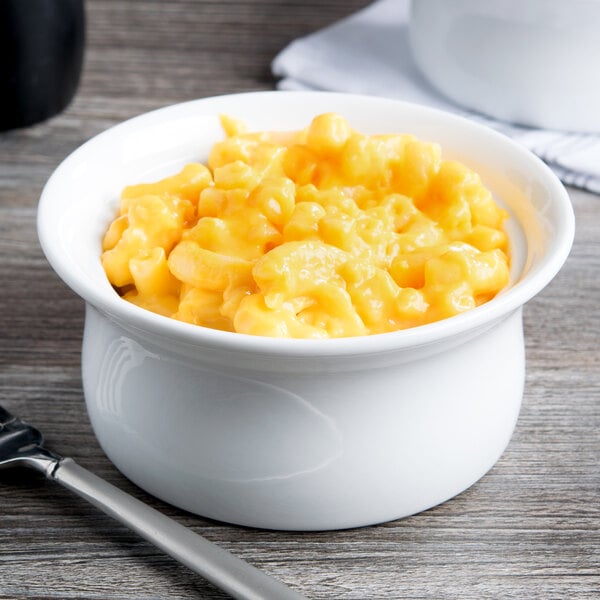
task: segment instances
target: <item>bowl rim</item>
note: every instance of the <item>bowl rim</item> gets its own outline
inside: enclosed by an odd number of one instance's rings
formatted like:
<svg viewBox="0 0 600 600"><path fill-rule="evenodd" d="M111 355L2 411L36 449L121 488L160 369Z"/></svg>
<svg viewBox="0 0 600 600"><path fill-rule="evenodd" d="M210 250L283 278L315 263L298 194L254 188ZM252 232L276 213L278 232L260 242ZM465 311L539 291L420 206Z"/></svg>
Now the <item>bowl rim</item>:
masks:
<svg viewBox="0 0 600 600"><path fill-rule="evenodd" d="M327 357L375 354L432 344L487 326L518 309L546 286L561 268L570 251L574 236L575 222L571 202L566 189L547 165L523 146L497 131L461 116L437 109L398 100L365 95L315 91L259 91L213 96L170 105L144 113L114 125L85 142L64 159L49 178L40 197L37 216L37 232L42 249L49 263L61 279L88 303L124 327L192 345L224 350L254 353L265 356L309 357ZM551 191L550 195L558 214L559 228L539 266L516 283L486 303L463 313L439 321L402 330L363 336L321 339L277 338L222 331L179 321L149 311L124 300L115 292L107 294L91 285L72 271L61 249L56 228L50 227L54 188L76 162L98 143L129 128L136 128L145 124L171 118L178 113L198 106L226 100L246 100L275 95L283 101L293 97L296 101L317 96L335 101L353 100L373 105L391 105L438 119L443 118L502 144L540 174Z"/></svg>

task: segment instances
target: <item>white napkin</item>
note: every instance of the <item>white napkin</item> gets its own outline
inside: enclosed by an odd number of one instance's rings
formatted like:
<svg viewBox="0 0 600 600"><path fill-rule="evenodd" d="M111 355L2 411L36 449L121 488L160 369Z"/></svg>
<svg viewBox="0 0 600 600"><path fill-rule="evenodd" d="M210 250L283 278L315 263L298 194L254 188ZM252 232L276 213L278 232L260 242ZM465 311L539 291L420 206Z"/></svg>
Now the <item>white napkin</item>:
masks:
<svg viewBox="0 0 600 600"><path fill-rule="evenodd" d="M409 11L409 0L378 0L364 9L320 31L294 41L277 55L272 64L273 75L280 77L278 89L293 90L313 89L367 94L395 98L431 106L463 115L483 123L517 140L545 161L565 184L586 189L600 194L600 135L570 133L522 127L469 112L441 96L426 82L413 63L408 44L407 23Z"/></svg>

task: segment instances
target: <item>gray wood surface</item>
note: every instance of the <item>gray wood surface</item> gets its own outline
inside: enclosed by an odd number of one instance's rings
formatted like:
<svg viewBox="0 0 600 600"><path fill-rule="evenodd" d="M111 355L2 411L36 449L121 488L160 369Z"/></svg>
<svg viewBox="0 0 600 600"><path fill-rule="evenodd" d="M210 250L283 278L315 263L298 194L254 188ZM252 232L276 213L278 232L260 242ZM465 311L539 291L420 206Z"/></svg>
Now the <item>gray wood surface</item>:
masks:
<svg viewBox="0 0 600 600"><path fill-rule="evenodd" d="M576 241L568 263L551 285L525 307L528 372L522 411L511 444L496 466L477 484L453 500L412 518L368 528L328 533L281 533L234 527L186 514L150 497L123 478L103 455L91 431L82 400L79 360L83 317L83 303L59 281L47 264L38 245L35 228L36 204L43 184L60 161L85 140L121 120L170 103L222 93L274 88L268 65L274 54L293 38L324 26L366 4L366 0L220 1L88 0L88 44L83 78L76 99L62 115L37 126L0 135L0 403L43 429L49 445L313 599L423 598L512 598L600 598L600 283L600 196L569 189L578 221ZM129 599L224 598L223 594L76 497L30 472L0 472L0 599Z"/></svg>

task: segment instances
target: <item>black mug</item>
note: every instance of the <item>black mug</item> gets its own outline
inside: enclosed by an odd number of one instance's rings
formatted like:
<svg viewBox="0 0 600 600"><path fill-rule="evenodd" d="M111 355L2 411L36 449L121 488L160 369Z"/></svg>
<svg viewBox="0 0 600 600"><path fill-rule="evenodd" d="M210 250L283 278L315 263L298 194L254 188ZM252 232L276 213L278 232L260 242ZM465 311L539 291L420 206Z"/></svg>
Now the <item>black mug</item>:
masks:
<svg viewBox="0 0 600 600"><path fill-rule="evenodd" d="M79 82L83 59L85 40L85 21L84 0L0 0L0 131L31 125L44 120L61 112L73 98Z"/></svg>

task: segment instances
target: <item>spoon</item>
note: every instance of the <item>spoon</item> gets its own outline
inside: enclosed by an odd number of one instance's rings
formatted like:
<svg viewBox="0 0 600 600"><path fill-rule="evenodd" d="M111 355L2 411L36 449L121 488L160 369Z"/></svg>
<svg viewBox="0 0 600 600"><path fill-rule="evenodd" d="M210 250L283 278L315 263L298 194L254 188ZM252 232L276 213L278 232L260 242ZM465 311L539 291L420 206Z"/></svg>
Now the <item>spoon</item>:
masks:
<svg viewBox="0 0 600 600"><path fill-rule="evenodd" d="M303 596L161 513L112 485L80 466L70 458L64 458L43 447L43 436L37 429L14 416L0 406L0 469L13 466L26 466L42 472L49 479L57 482L80 496L125 525L178 561L199 574L232 597L241 600L307 600Z"/></svg>

